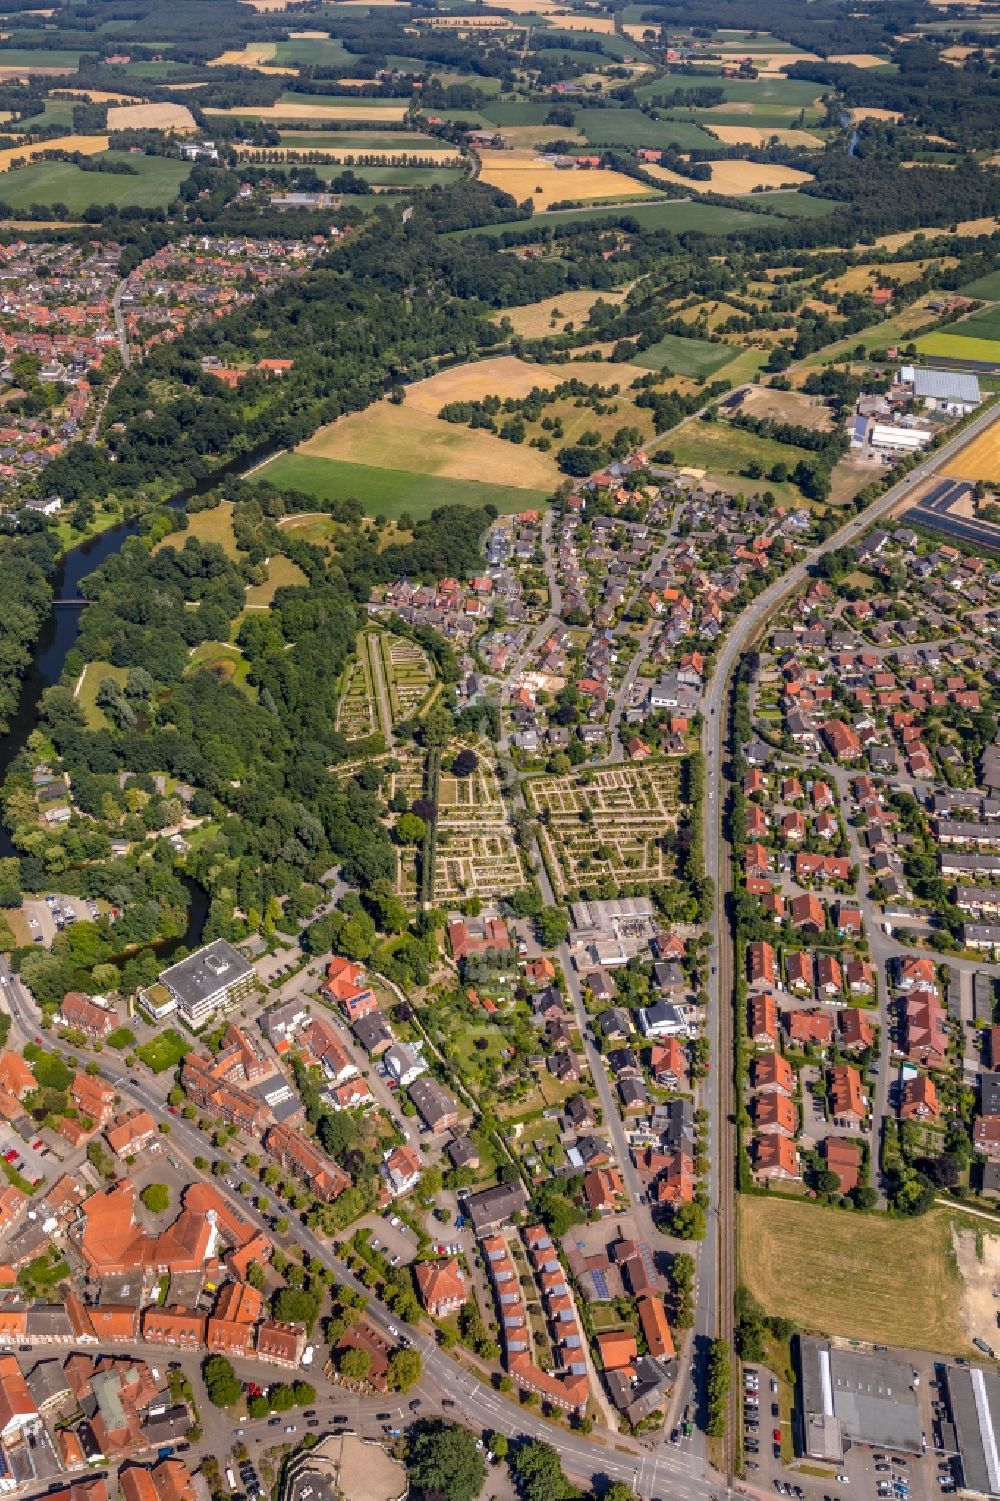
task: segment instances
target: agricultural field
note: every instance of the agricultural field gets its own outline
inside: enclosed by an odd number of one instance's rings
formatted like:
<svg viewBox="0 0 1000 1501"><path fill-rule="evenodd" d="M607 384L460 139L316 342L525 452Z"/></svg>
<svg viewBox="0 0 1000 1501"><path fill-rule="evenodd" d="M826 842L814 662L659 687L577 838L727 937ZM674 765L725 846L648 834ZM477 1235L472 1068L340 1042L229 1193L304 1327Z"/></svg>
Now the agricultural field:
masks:
<svg viewBox="0 0 1000 1501"><path fill-rule="evenodd" d="M1000 363L1000 339L960 335L953 332L938 331L925 335L916 341L917 350L922 355L951 361L970 362L994 366Z"/></svg>
<svg viewBox="0 0 1000 1501"><path fill-rule="evenodd" d="M473 745L479 761L476 770L467 778L444 774L440 777L434 887L435 905L450 905L475 894L487 903L524 885L525 874L500 789L492 747L485 741Z"/></svg>
<svg viewBox="0 0 1000 1501"><path fill-rule="evenodd" d="M800 1201L766 1196L741 1196L739 1203L739 1277L768 1314L789 1318L802 1328L903 1347L962 1353L969 1347L960 1314L962 1280L954 1261L950 1215L938 1208L919 1220L853 1214Z"/></svg>
<svg viewBox="0 0 1000 1501"><path fill-rule="evenodd" d="M673 146L683 150L712 147L712 137L698 125L685 120L662 119L655 121L638 109L604 109L583 108L575 110L575 128L583 133L590 145L659 148Z"/></svg>
<svg viewBox="0 0 1000 1501"><path fill-rule="evenodd" d="M713 375L736 358L738 351L728 344L676 335L664 335L659 341L634 356L634 363L648 370L668 370L672 373L698 378Z"/></svg>
<svg viewBox="0 0 1000 1501"><path fill-rule="evenodd" d="M726 125L706 122L706 128L723 143L730 145L766 146L776 139L779 144L793 148L819 149L824 145L822 138L808 131L777 127L770 128L750 123L734 125Z"/></svg>
<svg viewBox="0 0 1000 1501"><path fill-rule="evenodd" d="M276 104L247 107L214 108L206 107L205 116L219 115L239 118L278 121L290 121L299 120L311 122L333 121L359 124L367 122L400 123L406 118L406 105L348 99L337 99L306 96L284 95Z"/></svg>
<svg viewBox="0 0 1000 1501"><path fill-rule="evenodd" d="M430 515L437 507L456 504L475 506L494 504L501 515L515 513L527 508L545 508L551 493L551 486L541 490L528 490L505 484L463 481L374 466L310 457L297 452L281 455L260 471L262 477L280 488L284 486L327 500L360 499L367 515L393 520L404 514L417 520Z"/></svg>
<svg viewBox="0 0 1000 1501"><path fill-rule="evenodd" d="M657 181L669 182L676 186L684 187L696 193L713 192L736 196L760 190L796 189L813 178L808 172L782 165L739 160L711 162L711 178L703 180L695 179L656 164L647 165L644 170Z"/></svg>
<svg viewBox="0 0 1000 1501"><path fill-rule="evenodd" d="M661 838L677 821L680 762L673 760L652 760L643 763L592 768L560 776L527 779L524 784L529 809L540 821L540 841L558 896L609 877L618 887L634 887L648 891L649 884L670 879L674 869L674 859L662 849Z"/></svg>
<svg viewBox="0 0 1000 1501"><path fill-rule="evenodd" d="M28 211L35 204L63 204L72 213L81 213L92 204L111 204L121 207L160 208L172 201L180 185L190 174L191 164L165 157L133 156L127 153L107 152L108 161L124 161L134 167L136 175L85 172L74 163L61 161L35 163L5 173L0 190L0 199L16 212ZM96 143L96 150L101 151L100 137L80 138ZM13 154L24 156L27 147Z"/></svg>
<svg viewBox="0 0 1000 1501"><path fill-rule="evenodd" d="M80 153L84 155L96 155L107 150L109 142L108 135L87 136L74 134L53 138L0 151L0 172L11 172L13 163L26 162L47 152L58 151Z"/></svg>
<svg viewBox="0 0 1000 1501"><path fill-rule="evenodd" d="M485 151L481 152L481 180L512 195L519 204L530 198L537 209L544 212L555 204L569 201L632 200L654 195L653 189L609 168L567 169L538 161L532 151Z"/></svg>
<svg viewBox="0 0 1000 1501"><path fill-rule="evenodd" d="M108 129L112 131L140 129L156 129L183 132L195 131L196 125L190 111L185 105L168 103L137 103L112 106L108 111Z"/></svg>
<svg viewBox="0 0 1000 1501"><path fill-rule="evenodd" d="M708 204L670 200L661 200L627 207L627 218L650 230L667 229L679 234L688 231L703 231L708 234L722 234L749 228L754 217L739 210ZM448 232L456 237L472 236L498 238L507 233L527 228L556 230L565 223L599 225L617 222L622 216L623 210L609 207L585 212L580 211L537 213L529 220L508 222Z"/></svg>
<svg viewBox="0 0 1000 1501"><path fill-rule="evenodd" d="M944 474L974 482L981 480L995 487L1000 486L1000 424L995 424L960 452L944 469Z"/></svg>
<svg viewBox="0 0 1000 1501"><path fill-rule="evenodd" d="M964 286L960 290L962 295L985 301L1000 301L1000 271L995 271Z"/></svg>

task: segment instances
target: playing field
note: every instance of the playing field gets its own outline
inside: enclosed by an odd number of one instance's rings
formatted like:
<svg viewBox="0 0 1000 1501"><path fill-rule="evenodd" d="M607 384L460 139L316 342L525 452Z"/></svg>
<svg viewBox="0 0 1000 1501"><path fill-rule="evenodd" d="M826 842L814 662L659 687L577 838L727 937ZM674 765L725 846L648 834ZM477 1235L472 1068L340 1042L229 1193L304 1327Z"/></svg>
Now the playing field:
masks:
<svg viewBox="0 0 1000 1501"><path fill-rule="evenodd" d="M95 155L106 150L109 143L108 136L67 135L5 150L0 150L0 172L10 172L13 162L29 160L46 152L57 151L78 152L84 155ZM5 183L4 201L13 202L7 196ZM56 201L45 196L41 202ZM11 205L17 207L25 205Z"/></svg>
<svg viewBox="0 0 1000 1501"><path fill-rule="evenodd" d="M969 1347L959 1314L962 1282L953 1257L949 1216L938 1209L917 1220L856 1214L799 1201L741 1195L739 1202L739 1277L769 1314L793 1319L800 1328L910 1348L962 1353Z"/></svg>
<svg viewBox="0 0 1000 1501"><path fill-rule="evenodd" d="M672 373L696 378L713 374L734 359L739 351L726 344L675 335L666 335L657 342L635 356L635 363L650 371L666 369Z"/></svg>
<svg viewBox="0 0 1000 1501"><path fill-rule="evenodd" d="M603 168L583 169L563 169L535 160L531 150L519 152L509 151L482 151L481 181L511 194L519 204L530 198L537 210L544 211L556 203L572 201L631 200L653 195L654 190L617 171Z"/></svg>
<svg viewBox="0 0 1000 1501"><path fill-rule="evenodd" d="M493 504L502 515L542 508L547 504L552 487L535 491L505 485L500 471L497 483L468 482L398 470L338 462L294 453L279 456L258 473L261 477L281 488L298 490L325 500L360 499L368 516L383 516L391 520L405 513L415 520L428 516L438 506L459 504L474 506Z"/></svg>
<svg viewBox="0 0 1000 1501"><path fill-rule="evenodd" d="M648 165L643 169L656 180L669 182L697 193L716 192L728 195L746 194L758 190L800 187L804 183L812 180L810 173L782 165L739 160L710 162L711 178L707 180L693 179L658 165Z"/></svg>
<svg viewBox="0 0 1000 1501"><path fill-rule="evenodd" d="M1000 486L1000 423L994 423L989 429L960 452L944 469L944 474L974 482L980 480Z"/></svg>
<svg viewBox="0 0 1000 1501"><path fill-rule="evenodd" d="M194 119L189 109L184 105L159 102L113 106L108 109L108 129L113 131L122 130L156 129L182 131L192 131L196 128Z"/></svg>
<svg viewBox="0 0 1000 1501"><path fill-rule="evenodd" d="M191 164L163 157L134 156L127 153L109 152L106 159L125 162L134 167L137 176L82 171L76 164L68 162L40 162L9 172L4 176L0 198L16 212L29 210L34 204L65 204L71 213L82 212L92 204L113 204L117 206L163 207L173 199L181 182L190 174Z"/></svg>

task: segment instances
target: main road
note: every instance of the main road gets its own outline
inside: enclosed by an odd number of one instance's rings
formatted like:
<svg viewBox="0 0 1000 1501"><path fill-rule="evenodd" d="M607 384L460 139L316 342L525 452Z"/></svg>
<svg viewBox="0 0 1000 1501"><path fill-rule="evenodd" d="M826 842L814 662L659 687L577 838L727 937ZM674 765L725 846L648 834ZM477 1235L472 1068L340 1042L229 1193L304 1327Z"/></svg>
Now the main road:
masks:
<svg viewBox="0 0 1000 1501"><path fill-rule="evenodd" d="M731 881L729 849L723 826L725 788L726 707L734 668L790 593L801 585L822 556L857 539L874 523L891 512L946 463L1000 419L1000 405L981 411L966 427L919 464L910 474L801 558L742 612L726 636L705 695L702 740L706 786L705 847L706 870L716 883L715 899L710 931L711 998L714 1015L714 1069L707 1077L705 1106L710 1110L710 1232L702 1248L696 1331L710 1339L716 1334L734 1345L734 1301L736 1266L735 1211L735 1113L733 1025L733 947L728 925L728 897ZM732 1384L728 1460L732 1471L737 1386Z"/></svg>

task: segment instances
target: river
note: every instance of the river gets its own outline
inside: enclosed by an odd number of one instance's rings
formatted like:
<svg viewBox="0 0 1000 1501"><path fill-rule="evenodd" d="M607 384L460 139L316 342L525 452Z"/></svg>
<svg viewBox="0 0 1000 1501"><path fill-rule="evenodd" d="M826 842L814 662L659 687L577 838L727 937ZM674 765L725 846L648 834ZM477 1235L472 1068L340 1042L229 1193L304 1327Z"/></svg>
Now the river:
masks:
<svg viewBox="0 0 1000 1501"><path fill-rule="evenodd" d="M9 766L24 748L37 723L40 698L45 689L60 680L69 653L79 637L82 607L74 605L54 605L39 635L32 664L22 680L17 706L11 718L9 728L0 745L0 783L6 776ZM119 523L64 553L51 581L54 599L77 599L80 595L82 581L122 548L128 538L140 535L140 516L130 521ZM271 453L259 450L230 461L212 474L174 497L168 504L178 509L193 497L207 492L225 479L241 475L261 464ZM190 896L188 929L178 942L190 948L199 942L208 912L208 896L192 882L185 880ZM0 857L18 855L6 826L0 823Z"/></svg>

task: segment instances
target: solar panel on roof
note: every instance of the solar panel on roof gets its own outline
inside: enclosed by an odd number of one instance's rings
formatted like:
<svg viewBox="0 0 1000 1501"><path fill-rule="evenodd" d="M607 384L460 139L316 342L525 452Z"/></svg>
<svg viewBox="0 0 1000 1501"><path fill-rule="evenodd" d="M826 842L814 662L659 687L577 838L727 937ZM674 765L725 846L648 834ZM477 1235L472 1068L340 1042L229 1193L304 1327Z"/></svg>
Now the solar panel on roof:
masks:
<svg viewBox="0 0 1000 1501"><path fill-rule="evenodd" d="M604 1272L599 1270L593 1271L593 1283L598 1299L603 1300L609 1299L610 1295L607 1280Z"/></svg>

